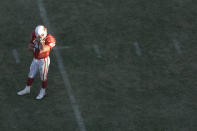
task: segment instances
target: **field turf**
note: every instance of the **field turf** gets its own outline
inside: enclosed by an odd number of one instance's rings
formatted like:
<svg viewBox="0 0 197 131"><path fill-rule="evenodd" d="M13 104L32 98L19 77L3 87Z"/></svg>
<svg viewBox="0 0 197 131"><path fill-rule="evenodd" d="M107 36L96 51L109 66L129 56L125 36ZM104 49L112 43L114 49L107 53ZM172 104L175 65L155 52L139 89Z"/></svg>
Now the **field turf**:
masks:
<svg viewBox="0 0 197 131"><path fill-rule="evenodd" d="M197 75L197 16L197 2L190 0L123 0L55 0L43 0L43 4L46 11L52 34L57 38L57 46L63 60L64 69L67 73L69 82L71 83L72 92L75 98L83 119L86 131L197 131L197 105L195 100L197 100ZM37 75L29 95L21 96L17 96L16 92L24 88L32 59L32 54L27 49L27 45L30 41L31 33L37 24L45 24L42 19L37 2L38 0L5 0L0 2L0 42L1 40L0 57L0 131L82 131L77 122L67 88L64 83L61 71L58 67L59 62L53 49L50 54L51 62L48 77L49 83L46 97L39 101L35 99L40 89L41 85L39 75ZM13 55L13 49L17 50L20 63L16 63L16 59ZM139 51L134 44L137 42L139 46ZM66 46L70 48L62 48Z"/></svg>

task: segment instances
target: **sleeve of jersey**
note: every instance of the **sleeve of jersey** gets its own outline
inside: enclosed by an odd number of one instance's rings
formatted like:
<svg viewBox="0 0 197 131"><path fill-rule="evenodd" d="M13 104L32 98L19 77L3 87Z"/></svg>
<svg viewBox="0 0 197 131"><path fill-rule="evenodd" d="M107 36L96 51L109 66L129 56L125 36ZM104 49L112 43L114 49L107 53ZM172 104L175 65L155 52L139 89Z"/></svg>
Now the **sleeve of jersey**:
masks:
<svg viewBox="0 0 197 131"><path fill-rule="evenodd" d="M51 38L50 36L47 40L47 45L51 46L49 47L52 48L56 45L56 39L55 38L51 36Z"/></svg>

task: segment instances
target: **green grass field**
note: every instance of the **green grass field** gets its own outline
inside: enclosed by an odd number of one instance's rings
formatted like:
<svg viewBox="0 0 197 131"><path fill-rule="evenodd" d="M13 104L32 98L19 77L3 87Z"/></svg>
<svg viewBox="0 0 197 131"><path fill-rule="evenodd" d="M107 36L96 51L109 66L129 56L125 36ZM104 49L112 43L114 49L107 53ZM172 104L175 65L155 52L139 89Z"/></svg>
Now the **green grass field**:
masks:
<svg viewBox="0 0 197 131"><path fill-rule="evenodd" d="M126 0L122 1L118 0L85 0L81 1L77 0L43 0L43 4L47 12L47 16L53 32L57 40L57 47L69 46L71 48L65 49L59 49L73 92L87 131L197 131L197 106L196 102L197 98L197 75L196 77L197 69L197 16L197 2L190 0L148 0ZM0 131L82 131L77 122L68 93L59 69L57 58L53 50L50 55L51 61L48 77L49 81L47 97L40 101L35 99L42 85L38 74L32 86L31 94L24 96L17 96L17 92L25 87L26 80L32 60L32 54L26 48L29 41L32 30L39 24L45 24L42 20L37 2L33 0L7 0L5 1L0 1L0 40L1 38L0 58ZM17 50L20 61L18 65L12 53L13 49ZM136 54L135 41L139 44L141 52L140 56ZM174 42L175 39L178 43L180 50L175 47ZM97 54L94 48L95 44L98 48L100 54Z"/></svg>

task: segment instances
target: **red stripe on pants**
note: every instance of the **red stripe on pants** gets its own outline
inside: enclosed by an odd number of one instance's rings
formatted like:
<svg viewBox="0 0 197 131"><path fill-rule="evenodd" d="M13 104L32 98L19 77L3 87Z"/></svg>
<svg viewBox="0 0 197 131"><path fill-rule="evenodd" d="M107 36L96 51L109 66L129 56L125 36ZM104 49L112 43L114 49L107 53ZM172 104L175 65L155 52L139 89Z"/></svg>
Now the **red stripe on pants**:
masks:
<svg viewBox="0 0 197 131"><path fill-rule="evenodd" d="M43 80L44 82L44 77L46 65L45 57L44 59L44 69L43 76Z"/></svg>

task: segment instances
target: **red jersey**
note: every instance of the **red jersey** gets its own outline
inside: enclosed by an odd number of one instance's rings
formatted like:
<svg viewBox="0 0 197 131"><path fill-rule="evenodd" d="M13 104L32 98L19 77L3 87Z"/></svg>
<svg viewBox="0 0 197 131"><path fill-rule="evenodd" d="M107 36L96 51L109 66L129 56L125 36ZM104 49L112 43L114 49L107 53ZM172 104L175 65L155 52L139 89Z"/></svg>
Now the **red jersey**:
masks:
<svg viewBox="0 0 197 131"><path fill-rule="evenodd" d="M45 58L49 56L50 50L45 52L40 53L40 43L34 40L36 40L35 32L33 30L32 34L32 38L30 42L30 43L34 44L35 50L33 53L33 54L36 59L40 59ZM52 35L48 34L47 35L44 40L45 40L45 45L48 45L50 48L51 50L56 44L56 40Z"/></svg>

